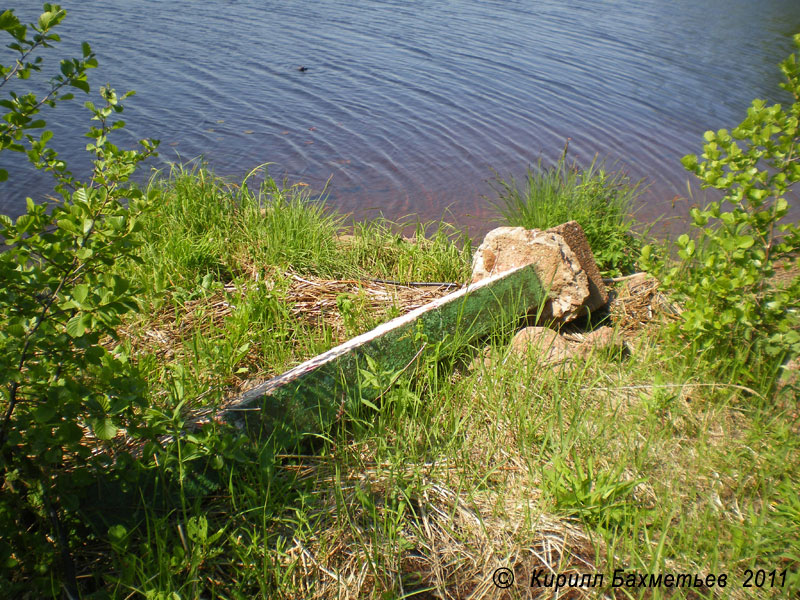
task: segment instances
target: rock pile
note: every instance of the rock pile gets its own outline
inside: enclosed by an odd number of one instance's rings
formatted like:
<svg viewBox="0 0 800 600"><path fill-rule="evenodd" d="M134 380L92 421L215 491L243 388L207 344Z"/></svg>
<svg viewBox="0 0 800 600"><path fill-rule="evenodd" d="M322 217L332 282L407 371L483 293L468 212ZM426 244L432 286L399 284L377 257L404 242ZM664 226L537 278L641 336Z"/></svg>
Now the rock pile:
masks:
<svg viewBox="0 0 800 600"><path fill-rule="evenodd" d="M572 221L546 231L525 229L521 227L503 227L495 229L488 233L474 255L472 282L477 282L485 278L514 268L533 263L542 285L548 291L548 299L539 320L565 323L604 306L608 301L608 295L582 228L577 222ZM533 311L539 307L530 307Z"/></svg>
<svg viewBox="0 0 800 600"><path fill-rule="evenodd" d="M571 221L545 231L525 229L521 227L500 227L488 233L474 255L472 282L532 263L542 285L547 291L547 300L537 321L559 326L605 306L610 299L583 230L577 222ZM548 327L535 326L526 328L518 332L511 342L507 355L526 353L534 347L544 364L560 364L579 357L585 357L597 349L622 348L622 341L610 327L603 327L571 339ZM481 357L472 362L472 369L482 362L487 367L502 357L493 356L493 351L487 347ZM539 307L530 307L531 314L535 316Z"/></svg>

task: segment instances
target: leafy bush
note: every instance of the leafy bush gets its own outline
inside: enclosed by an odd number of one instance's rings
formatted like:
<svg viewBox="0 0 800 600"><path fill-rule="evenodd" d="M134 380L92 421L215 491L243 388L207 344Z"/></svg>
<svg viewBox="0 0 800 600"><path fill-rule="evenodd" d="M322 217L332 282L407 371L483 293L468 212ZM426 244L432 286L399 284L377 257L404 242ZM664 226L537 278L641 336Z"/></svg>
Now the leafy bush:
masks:
<svg viewBox="0 0 800 600"><path fill-rule="evenodd" d="M0 564L9 580L45 583L55 567L68 595L76 596L75 573L70 554L70 533L75 531L74 516L82 490L90 485L92 470L108 468L115 460L112 442L120 428L135 436L143 432L136 415L144 397L142 386L125 354L114 347L115 329L122 315L136 308L135 289L130 280L110 268L130 256L136 245L137 218L152 198L126 183L141 161L154 153L157 143L143 140L141 151L123 151L111 143L109 133L125 125L112 117L123 110L121 99L111 88L101 88L102 106L85 103L97 124L89 129L87 150L94 155L94 169L87 183L76 180L48 144L52 134L46 130L36 137L32 131L44 129L46 121L36 117L42 108L70 99L69 86L89 92L85 71L97 65L89 44L83 44L81 58L61 61L60 74L50 81L50 90L43 96L11 93L0 104L6 111L0 125L0 150L24 152L36 167L52 172L61 200L48 205L27 199L27 212L14 221L0 214L0 236L6 247L0 255L0 384L0 486L4 490L0 504ZM32 54L60 40L52 30L66 15L58 5L45 4L37 23L25 27L9 9L0 15L0 27L14 39L7 47L17 55L11 66L0 65L3 85L41 70L43 57Z"/></svg>
<svg viewBox="0 0 800 600"><path fill-rule="evenodd" d="M800 178L800 66L795 52L780 65L787 82L781 85L796 99L791 106L766 106L763 100L754 100L743 122L732 130L706 131L702 161L695 154L682 158L684 166L699 177L704 188L712 187L724 191L723 199L690 211L696 236L682 235L677 240L679 263L668 268L661 264L664 282L677 293L684 306L680 328L700 348L735 352L741 364L752 356L764 355L781 360L787 355L800 353L800 277L788 285L778 285L772 280L777 270L796 262L800 239L798 224L784 222L789 209L786 193ZM642 249L643 262L653 264L650 245ZM794 41L800 49L800 34Z"/></svg>
<svg viewBox="0 0 800 600"><path fill-rule="evenodd" d="M615 275L633 270L641 246L632 233L632 210L640 192L640 182L634 184L624 173L609 174L595 159L587 169L581 170L576 164L568 164L565 150L555 167L543 168L540 160L536 169L528 169L524 186L519 186L513 178L508 181L496 180L498 199L493 204L508 225L529 228L546 229L575 219L582 226L601 272Z"/></svg>

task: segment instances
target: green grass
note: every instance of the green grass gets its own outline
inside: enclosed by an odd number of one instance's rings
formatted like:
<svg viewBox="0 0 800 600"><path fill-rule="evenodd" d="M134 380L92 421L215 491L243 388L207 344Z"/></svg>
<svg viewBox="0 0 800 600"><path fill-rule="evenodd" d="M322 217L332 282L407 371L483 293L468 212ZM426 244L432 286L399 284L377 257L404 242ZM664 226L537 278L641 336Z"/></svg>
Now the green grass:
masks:
<svg viewBox="0 0 800 600"><path fill-rule="evenodd" d="M506 181L498 177L493 185L498 197L492 204L500 214L502 223L511 226L519 226L529 229L547 229L571 220L577 221L583 228L601 271L608 274L616 275L633 270L641 244L633 232L633 215L641 189L641 182L633 182L623 172L609 173L595 158L585 170L567 161L566 150L554 167L544 167L540 158L536 167L528 169L524 182L515 181L513 177Z"/></svg>
<svg viewBox="0 0 800 600"><path fill-rule="evenodd" d="M257 189L229 184L205 171L175 170L160 183L161 199L143 221L141 262L125 266L143 286L140 315L126 324L124 336L148 388L149 418L174 440L142 449L146 459L81 507L99 511L105 522L72 548L86 598L357 598L498 597L490 581L495 568L509 566L518 574L511 597L551 597L552 589L528 589L532 569L604 574L606 587L615 568L651 573L727 573L730 582L721 597L782 599L800 586L800 443L796 387L776 388L777 366L766 356L745 364L735 355L687 356L683 344L655 326L630 341L631 353L599 352L558 368L542 365L540 348L519 357L505 351L516 324L498 314L494 335L477 347L463 346L454 357L427 356L402 373L373 373L375 381L396 381L379 400L377 412L364 405L341 414L330 429L299 447L280 448L274 439L250 440L213 422L186 434L187 422L249 383L280 372L337 343L337 333L328 323L300 321L291 311L290 277L375 278L408 281L467 281L471 243L446 224L417 225L414 239L400 235L409 227L385 222L351 223L299 188L268 181ZM392 315L375 313L356 295L335 303L356 333ZM785 588L742 588L746 569L787 570ZM688 590L645 590L625 589L632 598L694 598ZM470 371L466 367L486 343L506 359ZM760 374L752 391L735 385L745 372Z"/></svg>
<svg viewBox="0 0 800 600"><path fill-rule="evenodd" d="M614 567L641 573L728 573L733 598L787 598L799 583L800 550L796 491L800 476L797 417L787 414L797 397L789 390L765 403L744 390L706 379L706 366L683 357L671 341L652 335L638 339L631 357L600 353L565 369L542 368L536 351L472 373L462 368L477 349L465 348L453 362L425 361L384 396L378 412L365 410L342 419L312 451L275 457L248 446L249 462L224 466L224 485L209 497L190 499L185 509L146 517L146 534L133 532L128 550L112 552L109 578L120 577L115 593L122 598L134 589L216 597L338 597L346 588L353 597L398 598L415 590L432 589L458 598L488 580L496 567L516 564L520 570L542 568L543 544L566 538L564 549L551 557L549 565L562 571L604 572L608 584ZM786 589L745 589L741 587L747 569L788 570ZM631 597L694 597L685 589L674 593L629 589ZM212 542L186 532L206 518ZM507 338L494 341L499 352Z"/></svg>
<svg viewBox="0 0 800 600"><path fill-rule="evenodd" d="M127 326L129 343L142 347L138 360L153 389L163 389L179 376L186 398L204 394L205 404L220 399L244 381L269 378L337 344L343 332L332 329L329 321L300 319L291 310L293 300L288 297L293 275L343 280L376 279L399 281L464 282L469 276L470 248L462 233L447 224L411 223L417 235L409 239L398 233L410 225L379 221L351 224L299 186L281 186L268 177L258 187L231 184L202 169L191 170L175 167L166 179L154 182L161 192L160 201L143 219L141 236L147 241L139 253L140 263L122 266L142 285L138 318ZM375 313L362 293L342 294L333 310L340 312L348 336L364 331L397 312L395 306ZM175 360L163 361L164 351ZM162 338L161 348L150 343Z"/></svg>
<svg viewBox="0 0 800 600"><path fill-rule="evenodd" d="M414 280L463 281L469 274L470 247L463 233L446 223L428 224L415 222L389 223L383 220L348 224L346 218L326 208L324 198L312 197L304 187L280 185L268 177L255 190L246 182L240 186L229 183L202 169L189 170L175 166L167 179L156 181L163 198L144 220L144 234L147 244L142 255L151 271L149 282L160 289L168 276L170 288L194 288L209 274L214 281L228 281L236 277L253 275L253 269L262 271L281 269L332 278L371 277L410 281ZM414 238L405 238L398 231L410 228L415 230Z"/></svg>

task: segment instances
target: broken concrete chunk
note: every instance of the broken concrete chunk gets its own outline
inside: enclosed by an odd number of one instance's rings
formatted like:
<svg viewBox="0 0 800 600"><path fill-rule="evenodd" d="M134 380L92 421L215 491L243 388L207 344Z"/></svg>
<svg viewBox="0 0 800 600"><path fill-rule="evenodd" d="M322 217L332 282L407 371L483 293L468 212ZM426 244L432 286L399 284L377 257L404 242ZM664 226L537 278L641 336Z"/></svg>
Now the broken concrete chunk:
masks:
<svg viewBox="0 0 800 600"><path fill-rule="evenodd" d="M579 223L573 220L549 229L547 231L561 236L575 254L589 281L590 298L586 305L588 310L593 311L607 304L609 299L607 291L585 234Z"/></svg>
<svg viewBox="0 0 800 600"><path fill-rule="evenodd" d="M481 354L472 361L468 367L471 372L481 366L488 368L503 362L506 356L515 355L525 355L532 346L542 357L542 364L549 365L562 362L569 357L569 342L555 330L544 327L528 327L516 333L507 350L496 350L489 346L485 347Z"/></svg>
<svg viewBox="0 0 800 600"><path fill-rule="evenodd" d="M611 327L607 326L602 326L584 335L584 341L574 349L573 354L579 357L586 358L595 351L608 350L614 349L621 350L624 344L622 337Z"/></svg>
<svg viewBox="0 0 800 600"><path fill-rule="evenodd" d="M567 337L550 328L536 326L523 329L516 333L509 346L507 352L496 352L490 347L486 347L480 355L469 364L469 371L474 370L481 366L487 369L504 361L506 356L517 355L525 355L531 350L540 357L540 364L546 366L551 365L568 364L577 359L588 359L592 353L603 350L622 349L623 341L621 337L613 328L605 326L584 334L581 342L570 341Z"/></svg>
<svg viewBox="0 0 800 600"><path fill-rule="evenodd" d="M606 326L602 326L585 334L584 339L583 346L589 346L600 349L620 346L622 343L621 337L615 333L615 331L612 327Z"/></svg>
<svg viewBox="0 0 800 600"><path fill-rule="evenodd" d="M598 307L587 304L591 296L588 278L578 258L563 237L557 233L525 229L521 227L502 227L490 231L476 251L473 261L473 284L483 279L526 264L533 264L542 285L549 293L541 318L547 320L570 321L585 313L587 309L593 310ZM539 307L530 307L532 312Z"/></svg>
<svg viewBox="0 0 800 600"><path fill-rule="evenodd" d="M519 354L523 354L527 353L530 347L534 347L541 354L543 362L547 364L560 362L569 357L569 345L566 339L557 332L551 329L543 327L527 327L516 334L512 340L510 346L510 352Z"/></svg>

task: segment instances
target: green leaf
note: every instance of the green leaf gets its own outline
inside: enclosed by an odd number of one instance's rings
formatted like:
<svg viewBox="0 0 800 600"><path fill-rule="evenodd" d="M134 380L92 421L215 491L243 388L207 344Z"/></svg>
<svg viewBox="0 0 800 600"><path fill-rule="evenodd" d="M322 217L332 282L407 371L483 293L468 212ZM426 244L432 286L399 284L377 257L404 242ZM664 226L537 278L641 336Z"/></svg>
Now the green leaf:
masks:
<svg viewBox="0 0 800 600"><path fill-rule="evenodd" d="M41 30L45 30L49 28L51 22L53 17L53 13L49 12L45 12L40 15L38 21L38 25Z"/></svg>
<svg viewBox="0 0 800 600"><path fill-rule="evenodd" d="M100 365L102 364L102 359L105 354L105 350L100 346L91 346L85 351L84 356L87 364Z"/></svg>
<svg viewBox="0 0 800 600"><path fill-rule="evenodd" d="M67 322L66 329L67 332L71 337L76 338L83 336L86 330L83 322L82 315L79 313L74 316Z"/></svg>
<svg viewBox="0 0 800 600"><path fill-rule="evenodd" d="M86 93L90 93L90 87L88 83L85 79L73 79L70 83L70 85L83 91Z"/></svg>
<svg viewBox="0 0 800 600"><path fill-rule="evenodd" d="M373 410L378 411L379 411L379 408L372 402L367 399L362 397L360 400L362 404L363 404Z"/></svg>
<svg viewBox="0 0 800 600"><path fill-rule="evenodd" d="M74 422L69 421L61 424L58 429L58 435L65 444L73 444L79 442L83 438L84 432L82 428Z"/></svg>
<svg viewBox="0 0 800 600"><path fill-rule="evenodd" d="M696 155L691 154L683 157L681 160L682 165L689 171L694 171L697 167L698 163L698 159Z"/></svg>
<svg viewBox="0 0 800 600"><path fill-rule="evenodd" d="M206 542L208 535L208 524L207 519L204 515L199 517L191 517L187 523L187 534L191 542L203 544Z"/></svg>
<svg viewBox="0 0 800 600"><path fill-rule="evenodd" d="M94 419L91 424L96 437L102 440L112 440L116 435L118 430L110 418Z"/></svg>
<svg viewBox="0 0 800 600"><path fill-rule="evenodd" d="M87 284L80 284L75 286L72 290L72 296L80 305L84 302L88 296L89 288Z"/></svg>
<svg viewBox="0 0 800 600"><path fill-rule="evenodd" d="M67 232L73 234L77 234L78 230L76 225L72 219L67 218L57 220L58 227Z"/></svg>
<svg viewBox="0 0 800 600"><path fill-rule="evenodd" d="M56 414L56 410L54 403L49 402L38 405L33 411L34 420L38 423L41 424L49 423Z"/></svg>

